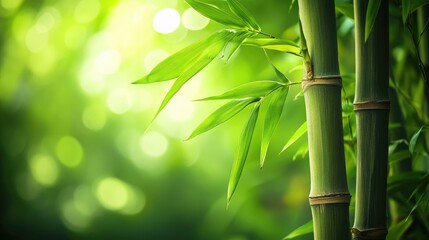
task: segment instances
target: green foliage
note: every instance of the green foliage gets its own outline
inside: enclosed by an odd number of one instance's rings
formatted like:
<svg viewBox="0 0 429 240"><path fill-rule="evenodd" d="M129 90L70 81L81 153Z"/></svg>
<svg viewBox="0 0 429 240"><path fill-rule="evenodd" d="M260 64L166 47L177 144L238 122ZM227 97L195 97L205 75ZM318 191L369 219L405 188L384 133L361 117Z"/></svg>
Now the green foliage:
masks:
<svg viewBox="0 0 429 240"><path fill-rule="evenodd" d="M235 0L227 0L229 6L232 11L233 12L244 21L249 28L259 31L261 30L261 28L252 15L239 1Z"/></svg>
<svg viewBox="0 0 429 240"><path fill-rule="evenodd" d="M352 1L344 0L336 0L335 3L336 10L340 12L344 15L352 19L354 19L354 14L353 3Z"/></svg>
<svg viewBox="0 0 429 240"><path fill-rule="evenodd" d="M413 135L410 140L409 145L409 150L411 154L415 153L415 150L416 144L421 135L425 130L428 126L429 125L424 125L414 134Z"/></svg>
<svg viewBox="0 0 429 240"><path fill-rule="evenodd" d="M388 236L387 234L386 240L394 240L401 239L402 237L408 229L412 224L414 219L410 218L409 219L405 219L397 224L391 226L388 230Z"/></svg>
<svg viewBox="0 0 429 240"><path fill-rule="evenodd" d="M301 137L307 132L307 122L304 122L295 132L285 145L281 151L282 152L286 150L287 149Z"/></svg>
<svg viewBox="0 0 429 240"><path fill-rule="evenodd" d="M264 122L262 135L261 146L260 167L262 168L264 164L269 144L277 126L283 111L284 106L289 90L289 86L286 86L276 90L272 95L268 106Z"/></svg>
<svg viewBox="0 0 429 240"><path fill-rule="evenodd" d="M279 51L287 53L290 53L297 56L301 57L301 50L298 45L297 45L293 42L287 40L271 38L248 38L244 43L244 45L252 46L266 49Z"/></svg>
<svg viewBox="0 0 429 240"><path fill-rule="evenodd" d="M366 13L365 24L365 40L366 42L371 32L373 27L378 13L381 5L381 1L383 0L369 0L369 1Z"/></svg>
<svg viewBox="0 0 429 240"><path fill-rule="evenodd" d="M310 221L296 229L284 238L282 239L285 240L289 240L294 239L301 236L309 234L313 232L313 221Z"/></svg>
<svg viewBox="0 0 429 240"><path fill-rule="evenodd" d="M227 195L227 200L228 204L229 204L238 184L245 162L246 161L250 146L257 120L259 112L260 106L260 102L257 102L255 105L253 110L241 134L236 154L234 158L233 164L231 170L230 179L229 179Z"/></svg>
<svg viewBox="0 0 429 240"><path fill-rule="evenodd" d="M410 14L417 10L419 8L429 3L429 0L402 0L402 18L403 24L405 24Z"/></svg>

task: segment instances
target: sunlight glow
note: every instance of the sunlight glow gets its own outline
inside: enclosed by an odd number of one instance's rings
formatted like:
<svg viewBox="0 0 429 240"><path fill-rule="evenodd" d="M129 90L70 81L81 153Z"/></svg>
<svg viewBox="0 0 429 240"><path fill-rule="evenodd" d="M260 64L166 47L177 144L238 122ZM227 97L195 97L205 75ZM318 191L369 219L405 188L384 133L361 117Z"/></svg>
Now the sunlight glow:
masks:
<svg viewBox="0 0 429 240"><path fill-rule="evenodd" d="M16 9L21 5L22 1L23 0L2 0L1 2L1 6L5 9L11 11L15 10Z"/></svg>
<svg viewBox="0 0 429 240"><path fill-rule="evenodd" d="M106 75L110 75L116 73L121 63L121 56L119 52L113 49L107 49L98 54L98 55L95 60L96 68L99 73Z"/></svg>
<svg viewBox="0 0 429 240"><path fill-rule="evenodd" d="M84 230L90 223L90 219L77 209L75 203L74 205L74 201L68 201L62 204L60 211L61 210L62 219L66 226L71 230L76 232L80 232Z"/></svg>
<svg viewBox="0 0 429 240"><path fill-rule="evenodd" d="M116 114L123 114L130 110L132 108L133 104L133 98L132 93L130 89L124 88L116 88L118 89L113 89L111 93L108 95L107 104L107 105L110 110L111 111Z"/></svg>
<svg viewBox="0 0 429 240"><path fill-rule="evenodd" d="M119 210L124 207L129 199L126 183L116 178L110 177L105 178L98 183L96 191L97 198L103 207L110 210Z"/></svg>
<svg viewBox="0 0 429 240"><path fill-rule="evenodd" d="M181 95L179 95L175 97L175 98L166 108L166 112L169 118L177 122L185 122L190 119L191 119L194 113L195 109L193 102L189 99Z"/></svg>
<svg viewBox="0 0 429 240"><path fill-rule="evenodd" d="M84 109L82 116L82 121L85 126L89 129L94 130L94 131L102 129L105 125L107 116L106 117L106 112L104 106L101 106L92 104Z"/></svg>
<svg viewBox="0 0 429 240"><path fill-rule="evenodd" d="M174 9L170 8L166 8L161 10L154 16L153 23L153 27L155 31L165 34L174 32L179 26L180 24L180 16L178 12Z"/></svg>
<svg viewBox="0 0 429 240"><path fill-rule="evenodd" d="M78 166L82 162L83 156L83 150L81 145L78 140L70 136L65 136L61 138L57 144L56 149L56 153L61 163L67 167L73 168Z"/></svg>
<svg viewBox="0 0 429 240"><path fill-rule="evenodd" d="M208 24L210 20L207 18L203 16L192 8L188 8L182 15L182 22L183 26L190 30L200 30L206 27Z"/></svg>
<svg viewBox="0 0 429 240"><path fill-rule="evenodd" d="M29 162L31 173L34 179L40 184L44 186L51 186L55 184L57 180L59 173L58 168L54 160L50 157L46 155L36 155L31 158Z"/></svg>
<svg viewBox="0 0 429 240"><path fill-rule="evenodd" d="M98 16L100 9L100 4L98 0L82 0L76 5L75 12L75 18L77 22L83 23L87 23L92 21Z"/></svg>
<svg viewBox="0 0 429 240"><path fill-rule="evenodd" d="M165 154L168 148L168 141L166 137L162 134L158 132L152 131L143 135L140 139L140 146L143 152L149 156L154 157L159 157Z"/></svg>

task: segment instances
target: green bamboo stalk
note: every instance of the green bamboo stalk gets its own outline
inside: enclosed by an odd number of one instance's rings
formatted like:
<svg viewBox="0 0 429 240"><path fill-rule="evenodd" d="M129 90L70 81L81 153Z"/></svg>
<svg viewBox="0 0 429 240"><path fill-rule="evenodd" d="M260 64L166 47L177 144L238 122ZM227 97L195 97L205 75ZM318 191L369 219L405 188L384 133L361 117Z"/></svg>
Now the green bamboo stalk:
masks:
<svg viewBox="0 0 429 240"><path fill-rule="evenodd" d="M308 136L311 180L310 202L313 220L314 239L339 240L350 239L349 224L349 205L350 195L348 189L346 176L343 137L343 132L341 112L341 85L339 81L339 77L334 0L298 0L299 14L305 41L309 59L304 59L305 69L303 87L306 109L306 113L308 128Z"/></svg>
<svg viewBox="0 0 429 240"><path fill-rule="evenodd" d="M388 0L382 0L371 33L365 42L365 26L366 16L369 0L354 1L356 46L356 81L355 103L357 131L357 159L356 208L354 225L352 230L354 239L365 239L369 236L373 239L385 239L387 233L386 226L387 222L386 209L386 194L388 159L388 130L389 112L388 83L389 75L388 64L389 60L388 17Z"/></svg>

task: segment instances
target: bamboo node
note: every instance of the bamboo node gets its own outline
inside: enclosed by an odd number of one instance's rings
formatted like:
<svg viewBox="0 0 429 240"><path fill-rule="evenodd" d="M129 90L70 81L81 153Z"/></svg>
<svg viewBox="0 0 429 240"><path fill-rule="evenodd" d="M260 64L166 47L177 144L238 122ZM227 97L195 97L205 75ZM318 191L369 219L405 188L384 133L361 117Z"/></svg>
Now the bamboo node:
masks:
<svg viewBox="0 0 429 240"><path fill-rule="evenodd" d="M365 239L372 240L385 239L387 235L388 232L386 228L373 228L361 230L355 229L357 228L352 228L351 230L353 237L353 239L362 239L367 240Z"/></svg>
<svg viewBox="0 0 429 240"><path fill-rule="evenodd" d="M332 194L317 196L311 196L309 197L309 201L310 205L332 204L348 204L350 203L351 195L348 193L334 193L336 194Z"/></svg>
<svg viewBox="0 0 429 240"><path fill-rule="evenodd" d="M390 110L390 101L388 100L382 100L378 101L369 101L355 102L353 103L354 107L354 111L369 110Z"/></svg>
<svg viewBox="0 0 429 240"><path fill-rule="evenodd" d="M310 79L303 79L302 82L302 87L303 91L307 90L310 87L314 85L326 85L337 86L342 87L342 81L341 76L337 75L333 75L331 76L320 76L314 77Z"/></svg>

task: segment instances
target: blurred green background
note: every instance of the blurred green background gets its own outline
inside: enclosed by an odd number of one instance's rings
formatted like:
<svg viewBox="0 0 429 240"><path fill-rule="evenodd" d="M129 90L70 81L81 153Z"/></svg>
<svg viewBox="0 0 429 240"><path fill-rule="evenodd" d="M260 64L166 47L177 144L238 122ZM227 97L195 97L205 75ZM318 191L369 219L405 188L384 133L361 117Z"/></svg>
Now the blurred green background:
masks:
<svg viewBox="0 0 429 240"><path fill-rule="evenodd" d="M183 0L0 0L0 94L1 215L2 235L10 239L227 239L231 240L258 239L280 239L312 218L307 199L309 188L308 158L302 153L306 146L305 136L287 152L278 154L287 140L305 120L304 105L299 86L292 88L277 132L270 147L265 167L261 170L258 162L261 127L258 125L245 169L230 207L226 209L226 190L232 159L242 127L250 109L217 128L190 141L183 141L199 123L224 102L195 102L191 100L221 93L235 86L249 81L274 79L274 73L261 50L245 46L226 64L224 59L217 59L188 83L147 130L148 126L171 82L148 85L131 85L133 81L148 73L157 63L171 54L223 27L197 14ZM263 1L241 1L253 13L265 32L294 41L298 41L297 13L296 4L289 13L290 1L277 0ZM353 41L349 36L354 23L343 16L339 21L340 51L348 49L341 62L343 73L353 72ZM294 82L301 79L300 58L270 51L271 60Z"/></svg>

